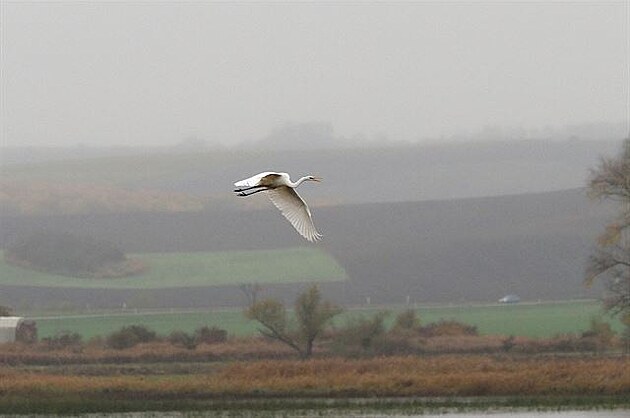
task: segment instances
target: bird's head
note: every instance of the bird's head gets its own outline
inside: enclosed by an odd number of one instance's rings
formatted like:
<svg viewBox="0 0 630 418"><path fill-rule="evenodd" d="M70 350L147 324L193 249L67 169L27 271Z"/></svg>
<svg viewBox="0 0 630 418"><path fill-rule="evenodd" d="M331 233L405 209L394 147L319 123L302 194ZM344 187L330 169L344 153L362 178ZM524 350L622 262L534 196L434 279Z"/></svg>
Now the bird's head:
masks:
<svg viewBox="0 0 630 418"><path fill-rule="evenodd" d="M320 182L322 181L322 179L321 177L309 175L308 177L307 175L307 180L311 181Z"/></svg>

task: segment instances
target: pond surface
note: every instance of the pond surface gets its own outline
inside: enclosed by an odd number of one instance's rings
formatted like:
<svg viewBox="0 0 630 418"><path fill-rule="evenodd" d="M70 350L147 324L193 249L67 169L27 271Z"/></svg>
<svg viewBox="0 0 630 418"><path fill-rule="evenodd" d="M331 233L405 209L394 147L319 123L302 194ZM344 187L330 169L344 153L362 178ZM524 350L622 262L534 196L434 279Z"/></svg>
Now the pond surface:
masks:
<svg viewBox="0 0 630 418"><path fill-rule="evenodd" d="M543 411L500 410L470 413L455 413L407 415L403 414L361 413L356 414L348 413L338 414L333 410L301 411L237 411L221 412L213 411L205 412L201 411L187 412L172 411L168 412L147 412L91 414L80 414L71 416L85 418L196 418L219 417L249 417L253 418L266 417L333 417L356 418L509 418L513 417L520 418L629 418L630 410L617 409L606 411L559 411L555 412ZM29 415L30 417L47 418L59 417L59 415ZM16 417L18 416L0 415L0 418Z"/></svg>

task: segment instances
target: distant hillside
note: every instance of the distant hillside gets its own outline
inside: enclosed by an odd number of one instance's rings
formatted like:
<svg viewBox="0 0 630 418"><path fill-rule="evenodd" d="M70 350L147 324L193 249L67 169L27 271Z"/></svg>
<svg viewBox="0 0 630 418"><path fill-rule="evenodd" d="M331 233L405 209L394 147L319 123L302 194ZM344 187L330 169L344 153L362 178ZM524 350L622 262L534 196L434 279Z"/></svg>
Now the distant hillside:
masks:
<svg viewBox="0 0 630 418"><path fill-rule="evenodd" d="M302 192L314 206L364 203L421 201L542 192L584 187L590 170L598 164L600 156L617 154L621 141L564 140L560 141L523 141L433 145L402 145L386 148L347 148L332 150L275 151L264 149L201 150L194 153L162 153L150 152L125 155L111 154L99 158L96 154L81 158L69 153L68 158L24 163L6 163L0 166L3 181L0 185L0 212L12 211L16 214L46 214L151 211L190 211L204 207L214 209L265 208L265 199L235 199L231 192L233 183L237 180L267 170L287 171L295 177L307 174L319 175L325 179L321 185L305 185Z"/></svg>
<svg viewBox="0 0 630 418"><path fill-rule="evenodd" d="M599 291L587 291L582 285L585 262L603 225L615 215L610 206L587 201L583 189L550 193L391 205L385 204L348 207L332 216L325 212L323 231L327 232L332 252L346 262L344 266L351 277L357 279L354 291L359 298L370 296L373 301L404 301L408 294L412 300L425 302L448 301L495 300L506 294L516 293L526 300L566 299L589 296L599 296Z"/></svg>
<svg viewBox="0 0 630 418"><path fill-rule="evenodd" d="M198 211L204 208L206 202L201 198L193 195L169 191L151 190L135 190L119 186L99 184L87 184L79 182L71 183L60 183L44 180L42 181L0 181L0 208L3 213L17 215L38 215L61 214L138 212L175 212Z"/></svg>
<svg viewBox="0 0 630 418"><path fill-rule="evenodd" d="M599 296L599 289L585 289L582 283L585 262L603 225L614 216L614 207L588 200L583 189L557 192L444 201L362 204L315 208L315 222L324 235L324 240L316 245L331 253L348 274L349 278L344 287L331 289L329 296L343 303L363 303L369 297L373 304L412 301L418 302L493 301L508 293L517 293L525 300L544 300ZM306 244L269 203L262 210L208 211L193 213L143 213L38 217L0 217L0 239L3 247L25 235L45 228L91 236L109 241L132 253L246 250L295 247ZM237 289L220 291L196 291L187 298L179 298L171 292L164 302L183 305L201 303L238 303L241 299ZM294 293L295 289L283 288L282 292ZM27 294L22 288L20 295L25 298Z"/></svg>
<svg viewBox="0 0 630 418"><path fill-rule="evenodd" d="M9 247L4 251L4 261L27 276L35 275L37 271L50 276L52 281L61 276L79 278L79 282L85 283L85 278L98 279L117 278L141 274L147 267L142 261L130 259L121 251L110 243L90 238L75 236L65 233L56 233L42 232L27 237L17 244Z"/></svg>

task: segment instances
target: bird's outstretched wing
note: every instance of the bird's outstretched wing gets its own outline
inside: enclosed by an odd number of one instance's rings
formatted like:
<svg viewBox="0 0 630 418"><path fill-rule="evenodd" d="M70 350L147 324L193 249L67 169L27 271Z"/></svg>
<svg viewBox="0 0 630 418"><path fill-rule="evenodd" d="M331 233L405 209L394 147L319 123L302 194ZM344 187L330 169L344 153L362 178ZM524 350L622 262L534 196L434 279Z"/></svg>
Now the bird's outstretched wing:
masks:
<svg viewBox="0 0 630 418"><path fill-rule="evenodd" d="M248 187L263 186L267 186L284 173L268 172L263 172L248 178L234 183L234 186L239 187Z"/></svg>
<svg viewBox="0 0 630 418"><path fill-rule="evenodd" d="M283 215L304 238L311 242L321 239L322 235L318 233L313 223L310 211L306 203L293 188L285 186L281 186L266 192L270 199Z"/></svg>

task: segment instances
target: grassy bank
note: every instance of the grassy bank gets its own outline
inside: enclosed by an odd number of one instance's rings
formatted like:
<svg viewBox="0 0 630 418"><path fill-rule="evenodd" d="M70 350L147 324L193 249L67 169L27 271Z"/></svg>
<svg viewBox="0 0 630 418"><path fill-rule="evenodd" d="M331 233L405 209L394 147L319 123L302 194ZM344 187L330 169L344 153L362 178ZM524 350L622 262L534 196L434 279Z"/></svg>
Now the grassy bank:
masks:
<svg viewBox="0 0 630 418"><path fill-rule="evenodd" d="M180 370L166 371L157 367L154 374L149 367L141 374L121 375L116 368L97 375L52 368L32 369L0 368L0 410L9 413L64 413L148 410L240 409L244 408L270 410L340 408L397 408L414 411L429 408L486 408L494 406L573 408L630 407L630 369L626 360L609 358L537 358L462 356L439 356L430 358L399 357L353 360L332 358L303 361L280 360L272 361L234 362L212 368L204 367L184 373Z"/></svg>

